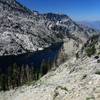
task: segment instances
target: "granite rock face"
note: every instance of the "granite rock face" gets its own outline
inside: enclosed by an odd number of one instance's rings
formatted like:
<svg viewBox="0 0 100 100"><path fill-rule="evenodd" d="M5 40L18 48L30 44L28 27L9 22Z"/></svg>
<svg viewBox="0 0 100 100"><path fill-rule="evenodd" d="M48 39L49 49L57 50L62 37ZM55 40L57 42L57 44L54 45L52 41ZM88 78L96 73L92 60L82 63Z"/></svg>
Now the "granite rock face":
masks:
<svg viewBox="0 0 100 100"><path fill-rule="evenodd" d="M82 41L86 41L89 36L90 32L87 30L86 30L78 25L73 21L66 15L54 14L50 13L46 14L40 14L35 12L35 11L33 12L27 8L25 7L15 0L0 0L0 55L14 55L21 54L23 53L36 51L38 49L42 49L49 46L53 43L55 43L63 41L64 38L70 38ZM93 32L95 32L94 30Z"/></svg>

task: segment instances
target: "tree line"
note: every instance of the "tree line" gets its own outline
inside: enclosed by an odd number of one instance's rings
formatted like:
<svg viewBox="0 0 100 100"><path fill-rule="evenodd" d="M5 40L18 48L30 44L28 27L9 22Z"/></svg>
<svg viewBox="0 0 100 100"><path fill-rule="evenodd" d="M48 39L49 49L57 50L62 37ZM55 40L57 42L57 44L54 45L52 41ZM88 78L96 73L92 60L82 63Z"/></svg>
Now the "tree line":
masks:
<svg viewBox="0 0 100 100"><path fill-rule="evenodd" d="M5 91L10 89L14 89L16 87L21 86L27 83L38 80L38 79L47 73L52 67L54 62L53 63L48 61L43 60L41 63L41 66L39 68L35 68L34 65L25 65L19 66L15 63L11 66L9 66L6 73L5 73L1 71L0 72L0 90L4 90Z"/></svg>
<svg viewBox="0 0 100 100"><path fill-rule="evenodd" d="M37 81L38 79L44 75L54 67L60 66L59 65L59 64L65 61L66 57L63 52L59 51L58 57L57 55L53 60L47 59L49 60L45 60L43 59L40 66L37 68L33 65L22 65L20 66L15 63L11 66L10 65L7 69L7 71L5 74L3 71L2 72L0 67L0 92L1 90L5 91L11 89L15 89L13 88L21 86L27 83L29 83L33 81Z"/></svg>

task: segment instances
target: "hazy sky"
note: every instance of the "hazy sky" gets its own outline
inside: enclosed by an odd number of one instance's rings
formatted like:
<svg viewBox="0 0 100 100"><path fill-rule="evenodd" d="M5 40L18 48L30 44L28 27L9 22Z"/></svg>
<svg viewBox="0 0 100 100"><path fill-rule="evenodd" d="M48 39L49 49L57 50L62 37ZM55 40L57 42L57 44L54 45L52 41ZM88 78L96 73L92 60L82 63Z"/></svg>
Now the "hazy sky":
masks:
<svg viewBox="0 0 100 100"><path fill-rule="evenodd" d="M61 13L69 15L72 19L77 20L83 20L81 21L86 20L86 21L89 20L87 21L91 20L89 21L94 20L92 21L100 20L100 0L16 0L20 2L32 10L36 10L40 12L41 13L53 12L56 13Z"/></svg>

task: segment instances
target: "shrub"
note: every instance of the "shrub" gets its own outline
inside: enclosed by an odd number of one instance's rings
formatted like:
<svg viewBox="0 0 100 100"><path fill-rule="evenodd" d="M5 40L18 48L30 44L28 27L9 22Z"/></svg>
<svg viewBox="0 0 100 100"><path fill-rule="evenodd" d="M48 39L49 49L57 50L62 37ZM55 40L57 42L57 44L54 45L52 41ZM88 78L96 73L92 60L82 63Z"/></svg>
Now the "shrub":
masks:
<svg viewBox="0 0 100 100"><path fill-rule="evenodd" d="M8 90L8 85L7 83L8 79L7 81L7 76L4 74L0 74L0 91L3 90L4 91Z"/></svg>
<svg viewBox="0 0 100 100"><path fill-rule="evenodd" d="M91 46L86 48L86 53L88 57L90 57L96 53L96 50L95 45L93 45Z"/></svg>
<svg viewBox="0 0 100 100"><path fill-rule="evenodd" d="M86 75L87 74L83 75L82 79L84 79L88 76Z"/></svg>
<svg viewBox="0 0 100 100"><path fill-rule="evenodd" d="M98 58L97 63L100 63L100 59L99 60Z"/></svg>
<svg viewBox="0 0 100 100"><path fill-rule="evenodd" d="M93 58L98 59L99 59L99 56L96 56Z"/></svg>
<svg viewBox="0 0 100 100"><path fill-rule="evenodd" d="M86 100L95 100L95 98L93 97L87 97Z"/></svg>
<svg viewBox="0 0 100 100"><path fill-rule="evenodd" d="M79 57L78 51L76 54L76 59L80 58Z"/></svg>
<svg viewBox="0 0 100 100"><path fill-rule="evenodd" d="M94 73L100 75L100 71L97 71Z"/></svg>

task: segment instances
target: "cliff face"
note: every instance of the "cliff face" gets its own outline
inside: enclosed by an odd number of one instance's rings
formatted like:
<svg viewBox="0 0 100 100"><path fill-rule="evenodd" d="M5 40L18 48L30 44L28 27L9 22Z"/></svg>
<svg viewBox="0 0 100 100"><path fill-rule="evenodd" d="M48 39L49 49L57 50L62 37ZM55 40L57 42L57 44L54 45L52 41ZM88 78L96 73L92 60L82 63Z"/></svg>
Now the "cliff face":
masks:
<svg viewBox="0 0 100 100"><path fill-rule="evenodd" d="M19 3L15 0L0 0L0 55L16 55L28 52L32 52L42 48L42 49L49 46L53 43L55 43L63 41L64 38L70 38L78 40L85 42L89 36L90 31L86 30L78 25L73 21L66 15L54 14L50 13L46 14L38 14L40 13L34 14L37 12L33 12Z"/></svg>

